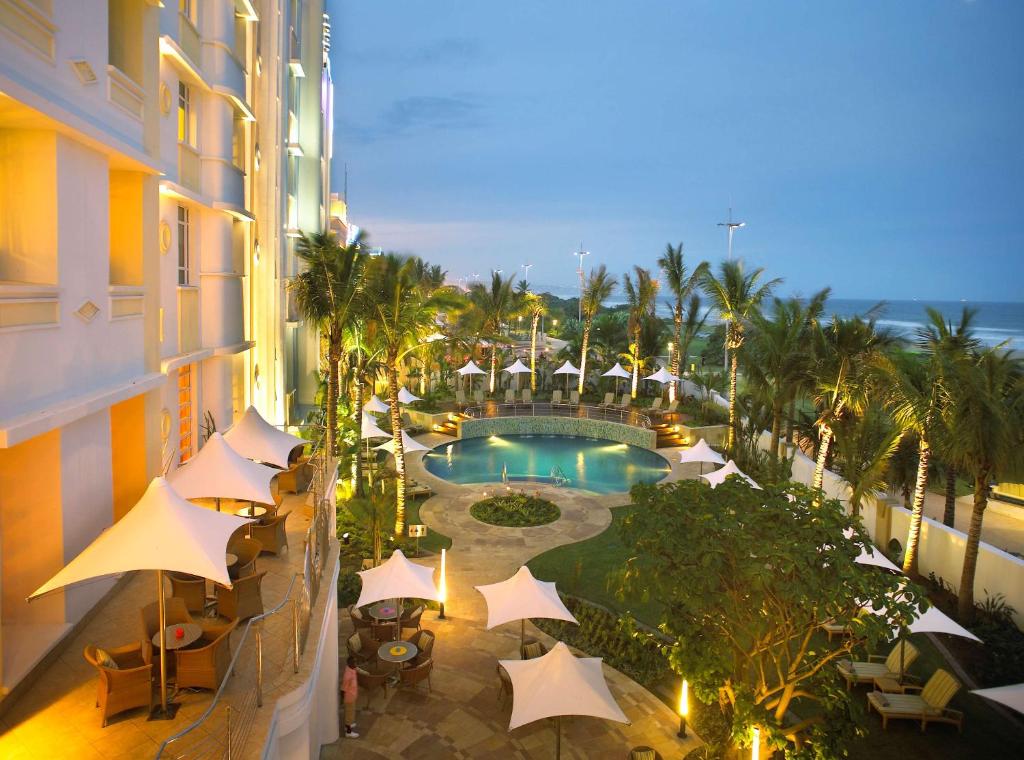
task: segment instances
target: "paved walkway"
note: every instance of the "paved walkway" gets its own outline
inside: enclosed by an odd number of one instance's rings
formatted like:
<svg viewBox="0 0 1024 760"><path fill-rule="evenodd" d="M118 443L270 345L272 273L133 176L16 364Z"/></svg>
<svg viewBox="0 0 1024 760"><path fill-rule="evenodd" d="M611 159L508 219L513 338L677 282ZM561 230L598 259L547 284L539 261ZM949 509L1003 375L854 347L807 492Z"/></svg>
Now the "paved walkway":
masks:
<svg viewBox="0 0 1024 760"><path fill-rule="evenodd" d="M322 750L321 759L352 758L363 760L382 758L552 758L555 740L553 720L540 721L509 732L510 700L499 705L496 660L518 658L519 623L511 623L486 632L486 602L473 587L507 579L529 558L556 546L586 539L601 533L612 522L609 507L625 503L624 495L598 495L577 490L528 485L520 487L554 501L563 512L558 522L536 528L501 528L484 525L468 515L470 504L495 492L495 486L455 486L425 473L417 456L410 458L410 475L436 489L420 511L422 521L454 540L447 558L448 603L444 622L433 611L424 615L424 627L437 633L432 691L404 689L387 695L375 694L368 709L365 696L360 697L357 721L360 740L342 740ZM647 744L666 757L680 757L699 744L695 736L681 741L675 735L679 720L672 710L651 693L606 664L605 673L613 694L632 723L627 725L582 716L562 720L562 753L565 758L621 758L634 746ZM351 621L343 613L340 621L342 644L351 631ZM552 640L528 623L528 634L552 644ZM446 439L427 435L422 441L431 446ZM438 565L438 557L421 563Z"/></svg>

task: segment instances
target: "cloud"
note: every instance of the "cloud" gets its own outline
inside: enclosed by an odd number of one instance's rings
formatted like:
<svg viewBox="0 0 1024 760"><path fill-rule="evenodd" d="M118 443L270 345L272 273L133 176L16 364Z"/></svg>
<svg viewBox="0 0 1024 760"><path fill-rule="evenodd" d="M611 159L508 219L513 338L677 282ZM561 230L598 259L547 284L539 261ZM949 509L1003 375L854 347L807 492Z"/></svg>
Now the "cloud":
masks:
<svg viewBox="0 0 1024 760"><path fill-rule="evenodd" d="M467 38L458 38L452 37L439 40L426 45L398 57L399 62L409 66L447 66L464 65L476 62L481 58L481 50L477 41Z"/></svg>
<svg viewBox="0 0 1024 760"><path fill-rule="evenodd" d="M346 135L359 142L368 142L385 138L404 137L429 131L478 128L484 124L481 106L476 98L467 95L451 96L422 95L399 98L386 107L375 124L361 125L341 120L341 128Z"/></svg>

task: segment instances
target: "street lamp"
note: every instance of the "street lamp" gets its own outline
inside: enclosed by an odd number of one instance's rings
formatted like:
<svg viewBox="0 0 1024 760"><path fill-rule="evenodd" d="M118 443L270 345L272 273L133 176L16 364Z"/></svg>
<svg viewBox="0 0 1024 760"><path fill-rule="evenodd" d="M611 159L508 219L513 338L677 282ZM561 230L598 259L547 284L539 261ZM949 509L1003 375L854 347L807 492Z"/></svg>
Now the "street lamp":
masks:
<svg viewBox="0 0 1024 760"><path fill-rule="evenodd" d="M578 261L579 289L578 321L582 322L582 298L584 286L584 277L583 260L585 256L590 255L590 252L582 249L582 242L580 249L572 255L579 257Z"/></svg>
<svg viewBox="0 0 1024 760"><path fill-rule="evenodd" d="M719 223L718 226L727 228L728 238L728 243L727 256L728 260L732 260L733 235L735 230L745 226L745 222L738 221L734 222L732 218L732 210L730 205L729 212L728 221ZM726 342L723 350L724 362L724 370L727 374L729 362L728 356L727 331L726 334Z"/></svg>
<svg viewBox="0 0 1024 760"><path fill-rule="evenodd" d="M525 270L524 273L524 281L528 283L529 281L529 271L533 264L531 263L521 264L521 268Z"/></svg>

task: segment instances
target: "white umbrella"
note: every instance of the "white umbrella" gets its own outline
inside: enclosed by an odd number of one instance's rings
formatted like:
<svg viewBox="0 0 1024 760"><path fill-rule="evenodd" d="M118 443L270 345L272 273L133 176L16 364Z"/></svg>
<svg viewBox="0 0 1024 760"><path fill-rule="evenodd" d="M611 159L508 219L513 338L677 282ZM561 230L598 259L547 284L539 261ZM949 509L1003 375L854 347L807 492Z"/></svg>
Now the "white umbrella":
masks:
<svg viewBox="0 0 1024 760"><path fill-rule="evenodd" d="M625 723L629 721L611 694L603 675L601 658L576 658L563 642L558 642L545 656L527 660L499 660L512 681L513 706L509 726L510 730L535 721L552 717L556 718L556 757L560 757L560 718L564 715L586 715Z"/></svg>
<svg viewBox="0 0 1024 760"><path fill-rule="evenodd" d="M384 413L389 411L390 407L386 404L375 394L373 394L370 400L364 404L363 409L365 412L378 413Z"/></svg>
<svg viewBox="0 0 1024 760"><path fill-rule="evenodd" d="M566 391L568 394L569 388L569 375L580 375L580 370L573 365L568 359L560 367L554 370L553 374L566 374Z"/></svg>
<svg viewBox="0 0 1024 760"><path fill-rule="evenodd" d="M701 475L703 475L703 463L710 463L724 465L726 462L722 455L712 449L702 437L697 443L680 453L680 462L683 463L701 462Z"/></svg>
<svg viewBox="0 0 1024 760"><path fill-rule="evenodd" d="M234 451L246 458L274 465L283 469L288 469L291 453L297 448L306 444L305 440L278 429L265 420L253 406L249 406L241 418L226 431L223 437Z"/></svg>
<svg viewBox="0 0 1024 760"><path fill-rule="evenodd" d="M902 573L902 569L896 565L890 560L876 547L870 545L861 548L861 552L855 561L860 564L881 567L885 569L897 572ZM854 532L852 528L844 529L844 536L849 539L854 537Z"/></svg>
<svg viewBox="0 0 1024 760"><path fill-rule="evenodd" d="M235 452L220 433L213 433L197 454L185 464L168 475L167 479L179 495L185 499L212 498L217 499L217 510L219 511L221 497L266 504L274 504L274 498L270 490L270 482L279 470L252 461Z"/></svg>
<svg viewBox="0 0 1024 760"><path fill-rule="evenodd" d="M612 368L602 374L602 377L615 377L616 393L618 393L619 387L619 379L624 378L628 379L632 377L617 361Z"/></svg>
<svg viewBox="0 0 1024 760"><path fill-rule="evenodd" d="M521 620L521 643L525 642L525 619L530 618L541 618L561 620L579 623L563 603L557 592L555 583L537 580L525 564L510 578L502 582L474 587L486 598L488 616L485 628L489 630L499 625L516 620Z"/></svg>
<svg viewBox="0 0 1024 760"><path fill-rule="evenodd" d="M432 449L421 444L413 438L403 429L402 434L403 450L405 454L418 451L428 451ZM374 447L375 450L383 450L394 455L394 438L392 437L383 444Z"/></svg>
<svg viewBox="0 0 1024 760"><path fill-rule="evenodd" d="M508 367L507 367L502 370L516 376L516 390L518 390L518 374L530 373L530 369L521 360L517 359L514 363Z"/></svg>
<svg viewBox="0 0 1024 760"><path fill-rule="evenodd" d="M362 587L356 606L360 607L371 603L389 599L412 598L438 600L439 595L433 581L434 569L413 563L407 559L400 549L396 549L388 560L378 567L358 572L362 582Z"/></svg>
<svg viewBox="0 0 1024 760"><path fill-rule="evenodd" d="M907 630L911 633L923 633L927 632L948 634L967 638L982 643L981 639L959 624L935 606L929 606L927 610L919 615L914 621L907 626Z"/></svg>
<svg viewBox="0 0 1024 760"><path fill-rule="evenodd" d="M362 414L361 429L361 439L382 438L389 438L393 436L380 428L376 423L375 419L365 412Z"/></svg>
<svg viewBox="0 0 1024 760"><path fill-rule="evenodd" d="M678 380L679 378L669 372L662 366L658 371L644 379L658 382L664 384Z"/></svg>
<svg viewBox="0 0 1024 760"><path fill-rule="evenodd" d="M60 571L31 595L30 600L63 587L111 575L140 570L157 570L159 609L161 682L161 705L166 714L165 612L164 607L163 571L186 573L210 579L229 587L231 583L226 564L226 548L230 535L250 522L244 518L216 512L191 504L183 499L164 478L159 477L152 480L139 502L123 517L108 528Z"/></svg>
<svg viewBox="0 0 1024 760"><path fill-rule="evenodd" d="M984 689L971 690L971 693L996 701L1009 707L1019 712L1024 713L1024 683Z"/></svg>
<svg viewBox="0 0 1024 760"><path fill-rule="evenodd" d="M724 467L701 476L714 488L724 482L728 476L735 475L740 477L746 481L751 487L760 490L761 488L754 480L745 474L739 469L734 460L730 459Z"/></svg>
<svg viewBox="0 0 1024 760"><path fill-rule="evenodd" d="M398 393L398 400L400 404L410 404L423 399L413 394L403 386Z"/></svg>
<svg viewBox="0 0 1024 760"><path fill-rule="evenodd" d="M471 377L474 375L484 375L487 373L477 365L471 358L467 363L467 364L455 371L461 376L468 376L471 378L468 382L470 387L470 391L472 391L472 381Z"/></svg>

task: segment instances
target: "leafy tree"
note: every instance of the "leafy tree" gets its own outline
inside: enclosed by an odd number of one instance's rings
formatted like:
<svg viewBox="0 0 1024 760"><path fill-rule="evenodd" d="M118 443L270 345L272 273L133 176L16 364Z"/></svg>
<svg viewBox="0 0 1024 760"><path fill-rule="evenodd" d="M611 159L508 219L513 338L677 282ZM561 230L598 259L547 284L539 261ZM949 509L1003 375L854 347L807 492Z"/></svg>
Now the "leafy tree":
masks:
<svg viewBox="0 0 1024 760"><path fill-rule="evenodd" d="M497 362L502 326L517 312L518 300L514 294L512 278L503 278L499 272L492 272L490 286L477 282L469 288L469 299L479 324L491 343L491 353L489 377L489 392L494 393L496 385Z"/></svg>
<svg viewBox="0 0 1024 760"><path fill-rule="evenodd" d="M624 275L624 286L628 307L628 329L630 337L629 351L632 364L631 396L634 400L637 396L642 346L641 341L644 324L655 317L656 298L659 284L652 276L649 270L634 265L634 278L628 273Z"/></svg>
<svg viewBox="0 0 1024 760"><path fill-rule="evenodd" d="M816 493L798 484L756 491L734 476L714 489L693 479L664 485L637 485L631 494L638 507L622 522L621 539L633 554L621 577L621 592L660 601L665 611L659 628L674 642L665 648L672 669L688 679L697 697L706 702L717 701L731 723L733 737L741 746L750 742L751 728L759 725L762 741L773 747L783 747L794 728L785 724L788 709L821 712L821 721L805 729L827 734L850 698L835 674L834 664L857 647L890 638L894 625L915 615L924 596L911 584L897 596L902 579L855 563L861 548L870 542L857 519L847 515L838 500L827 500L816 506ZM855 635L827 643L818 627L827 619L850 625ZM857 615L858 604L886 610L883 615Z"/></svg>
<svg viewBox="0 0 1024 760"><path fill-rule="evenodd" d="M684 365L688 361L690 345L704 326L708 316L708 311L703 308L699 293L692 293L686 303L682 317L682 327L676 349ZM684 373L687 367L682 366ZM681 375L673 370L673 374Z"/></svg>
<svg viewBox="0 0 1024 760"><path fill-rule="evenodd" d="M605 301L611 296L617 286L617 279L609 274L603 264L597 268L591 270L584 285L581 304L582 318L582 336L580 352L580 373L578 381L578 393L583 394L586 375L587 356L591 332L595 317Z"/></svg>
<svg viewBox="0 0 1024 760"><path fill-rule="evenodd" d="M683 245L681 241L676 247L667 244L665 252L656 262L664 274L667 287L674 299L671 304L673 323L673 349L669 368L672 374L681 376L680 356L682 356L684 363L689 342L684 346L683 338L684 304L691 295L708 268L708 262L701 262L691 273L686 266L683 254ZM670 401L676 398L676 386L674 382L670 387L669 394Z"/></svg>
<svg viewBox="0 0 1024 760"><path fill-rule="evenodd" d="M530 316L531 322L530 382L531 391L535 393L537 389L536 374L536 364L537 352L536 348L538 328L541 317L548 313L545 296L531 292L527 289L520 295L523 303L523 311Z"/></svg>
<svg viewBox="0 0 1024 760"><path fill-rule="evenodd" d="M870 404L863 409L861 413L840 418L836 424L835 460L841 475L849 483L851 490L849 502L854 515L859 515L863 498L874 491L885 489L889 462L899 446L903 430L898 426L893 424L883 408L876 404Z"/></svg>

